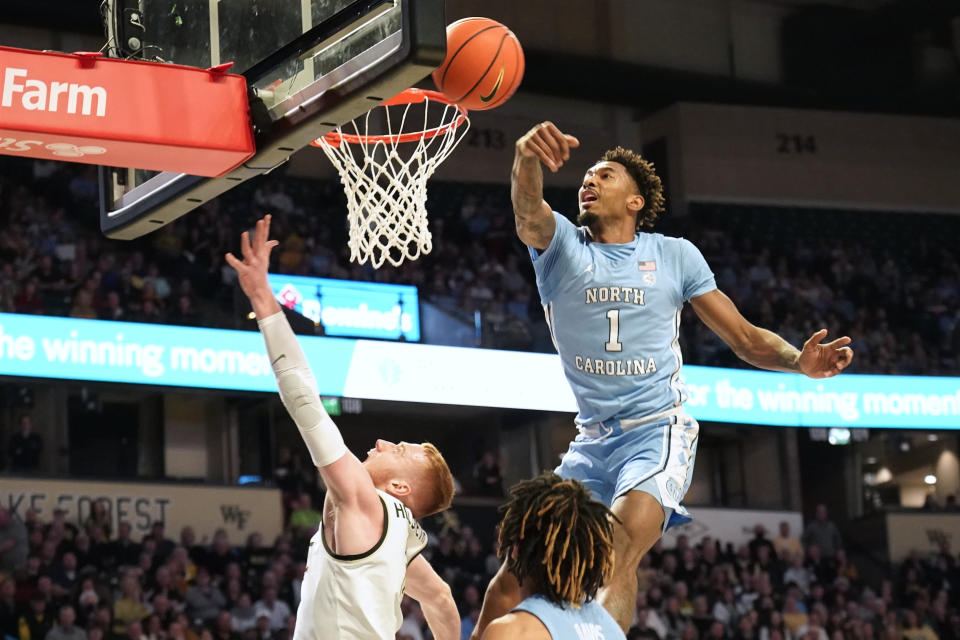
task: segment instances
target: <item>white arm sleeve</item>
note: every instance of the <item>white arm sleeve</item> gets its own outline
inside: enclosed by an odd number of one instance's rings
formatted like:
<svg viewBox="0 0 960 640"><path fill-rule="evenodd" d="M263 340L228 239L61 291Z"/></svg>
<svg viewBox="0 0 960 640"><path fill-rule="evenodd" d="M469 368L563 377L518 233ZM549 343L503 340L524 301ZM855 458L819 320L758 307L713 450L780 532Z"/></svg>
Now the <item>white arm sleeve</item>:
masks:
<svg viewBox="0 0 960 640"><path fill-rule="evenodd" d="M305 356L287 320L282 311L257 321L266 344L267 352L275 374L281 400L297 426L316 466L323 467L341 458L347 451L340 432L321 404L315 379L310 369Z"/></svg>

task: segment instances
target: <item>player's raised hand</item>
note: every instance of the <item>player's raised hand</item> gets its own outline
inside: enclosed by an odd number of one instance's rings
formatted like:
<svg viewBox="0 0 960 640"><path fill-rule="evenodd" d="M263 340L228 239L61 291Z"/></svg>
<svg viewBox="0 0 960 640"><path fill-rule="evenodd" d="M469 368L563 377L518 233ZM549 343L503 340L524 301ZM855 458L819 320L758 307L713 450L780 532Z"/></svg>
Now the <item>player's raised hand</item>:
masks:
<svg viewBox="0 0 960 640"><path fill-rule="evenodd" d="M270 255L272 248L278 245L278 241L268 239L271 219L269 214L256 222L252 240L248 232L243 232L241 238L241 252L243 259L238 259L231 253L227 253L225 257L227 263L237 271L239 283L245 294L252 299L259 294L267 293L272 297L267 276Z"/></svg>
<svg viewBox="0 0 960 640"><path fill-rule="evenodd" d="M825 344L820 344L827 334L827 329L822 329L814 333L804 344L798 362L801 372L811 378L825 378L837 375L852 362L853 352L847 345L851 342L851 338L845 336Z"/></svg>
<svg viewBox="0 0 960 640"><path fill-rule="evenodd" d="M579 140L575 137L561 132L552 122L546 121L535 126L516 142L516 153L521 156L537 158L554 173L570 158L570 149L579 147Z"/></svg>

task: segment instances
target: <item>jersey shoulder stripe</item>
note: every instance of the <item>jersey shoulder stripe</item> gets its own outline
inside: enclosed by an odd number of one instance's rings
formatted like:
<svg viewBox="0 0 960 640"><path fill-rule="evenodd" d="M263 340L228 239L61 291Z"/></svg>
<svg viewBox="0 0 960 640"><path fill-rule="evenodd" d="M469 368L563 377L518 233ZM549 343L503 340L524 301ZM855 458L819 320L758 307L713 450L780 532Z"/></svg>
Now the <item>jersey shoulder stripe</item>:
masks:
<svg viewBox="0 0 960 640"><path fill-rule="evenodd" d="M325 551L331 558L340 561L348 562L362 560L371 556L380 548L386 539L389 527L389 520L387 506L382 497L379 498L383 509L383 525L381 535L376 544L369 550L360 554L345 555L336 553L329 548L323 529L323 524L321 521L321 533L320 537Z"/></svg>

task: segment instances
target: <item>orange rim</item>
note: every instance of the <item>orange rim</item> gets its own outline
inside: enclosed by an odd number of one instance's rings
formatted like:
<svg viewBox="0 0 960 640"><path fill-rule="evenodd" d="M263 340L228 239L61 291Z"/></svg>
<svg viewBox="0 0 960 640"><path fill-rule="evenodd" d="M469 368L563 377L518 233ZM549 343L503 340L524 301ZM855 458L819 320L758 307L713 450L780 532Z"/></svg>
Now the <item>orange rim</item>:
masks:
<svg viewBox="0 0 960 640"><path fill-rule="evenodd" d="M437 91L414 88L408 88L395 96L385 101L380 105L391 106L422 103L428 99L454 107L459 111L459 115L453 122L434 128L397 135L388 134L382 135L360 135L344 133L330 132L310 144L318 147L323 143L338 148L342 142L369 145L379 143L388 143L392 144L414 142L423 139L429 139L457 128L466 121L468 110L460 105L453 102L441 93Z"/></svg>

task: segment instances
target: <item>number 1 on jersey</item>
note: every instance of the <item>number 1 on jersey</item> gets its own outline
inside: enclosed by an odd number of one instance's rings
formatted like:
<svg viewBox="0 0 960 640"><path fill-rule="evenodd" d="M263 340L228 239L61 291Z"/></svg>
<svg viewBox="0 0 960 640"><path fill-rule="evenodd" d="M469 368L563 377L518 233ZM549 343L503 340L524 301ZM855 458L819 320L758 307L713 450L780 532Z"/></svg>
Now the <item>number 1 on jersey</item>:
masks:
<svg viewBox="0 0 960 640"><path fill-rule="evenodd" d="M606 314L609 324L609 339L605 346L606 351L611 352L622 352L622 345L619 341L619 321L620 309L609 309Z"/></svg>

